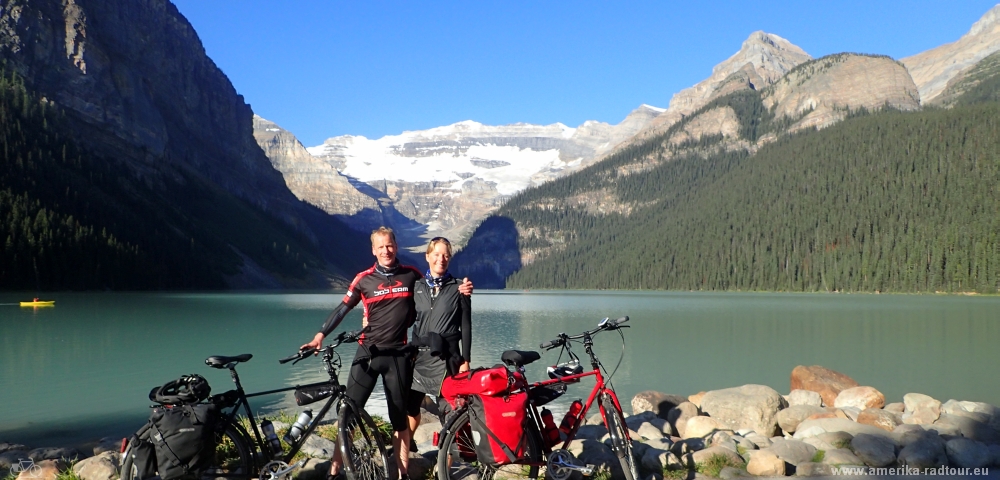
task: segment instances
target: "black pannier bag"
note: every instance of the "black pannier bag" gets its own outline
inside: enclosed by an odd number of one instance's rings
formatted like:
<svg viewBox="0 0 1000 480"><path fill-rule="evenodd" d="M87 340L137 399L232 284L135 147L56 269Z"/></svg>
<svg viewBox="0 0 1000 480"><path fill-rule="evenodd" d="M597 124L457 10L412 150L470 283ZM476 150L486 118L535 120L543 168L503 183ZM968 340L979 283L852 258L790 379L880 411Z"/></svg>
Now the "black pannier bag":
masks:
<svg viewBox="0 0 1000 480"><path fill-rule="evenodd" d="M129 442L130 447L128 451L128 455L132 460L132 464L136 473L132 478L139 480L145 480L155 476L157 469L155 450L153 444L146 440L140 438L136 435L133 435Z"/></svg>
<svg viewBox="0 0 1000 480"><path fill-rule="evenodd" d="M191 405L162 406L154 408L149 421L149 440L155 450L156 468L162 480L170 480L200 476L202 472L213 460L215 452L215 440L214 429L216 406L212 404L195 404Z"/></svg>

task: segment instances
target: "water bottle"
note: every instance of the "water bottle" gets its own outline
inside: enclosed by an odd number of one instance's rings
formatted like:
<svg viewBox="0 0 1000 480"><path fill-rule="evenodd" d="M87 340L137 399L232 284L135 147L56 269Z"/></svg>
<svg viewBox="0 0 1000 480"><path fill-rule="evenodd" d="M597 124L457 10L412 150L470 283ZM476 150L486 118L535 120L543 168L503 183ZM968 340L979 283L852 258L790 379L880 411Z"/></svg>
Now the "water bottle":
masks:
<svg viewBox="0 0 1000 480"><path fill-rule="evenodd" d="M280 441L276 433L273 425L271 421L265 418L260 425L266 439L274 453L278 453L282 451Z"/></svg>
<svg viewBox="0 0 1000 480"><path fill-rule="evenodd" d="M303 433L312 421L312 413L310 409L305 409L298 417L290 428L288 433L285 437L285 441L288 443L292 443L299 440Z"/></svg>
<svg viewBox="0 0 1000 480"><path fill-rule="evenodd" d="M583 406L581 400L574 400L571 405L569 410L564 417L558 429L564 434L568 436L576 422L576 418L582 409Z"/></svg>
<svg viewBox="0 0 1000 480"><path fill-rule="evenodd" d="M542 436L546 443L550 447L555 446L560 440L560 435L559 430L555 425L552 412L546 408L543 408L540 415L543 423L542 430Z"/></svg>

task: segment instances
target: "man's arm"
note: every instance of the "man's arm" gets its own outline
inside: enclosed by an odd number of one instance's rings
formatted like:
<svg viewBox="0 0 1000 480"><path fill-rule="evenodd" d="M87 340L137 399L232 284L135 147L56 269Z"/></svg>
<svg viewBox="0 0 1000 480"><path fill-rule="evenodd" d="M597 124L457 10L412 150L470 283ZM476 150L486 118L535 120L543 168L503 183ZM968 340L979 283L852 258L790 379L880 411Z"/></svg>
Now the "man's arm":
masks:
<svg viewBox="0 0 1000 480"><path fill-rule="evenodd" d="M467 296L471 296L473 292L473 283L467 278L463 278L463 282L459 285L458 289L461 294Z"/></svg>

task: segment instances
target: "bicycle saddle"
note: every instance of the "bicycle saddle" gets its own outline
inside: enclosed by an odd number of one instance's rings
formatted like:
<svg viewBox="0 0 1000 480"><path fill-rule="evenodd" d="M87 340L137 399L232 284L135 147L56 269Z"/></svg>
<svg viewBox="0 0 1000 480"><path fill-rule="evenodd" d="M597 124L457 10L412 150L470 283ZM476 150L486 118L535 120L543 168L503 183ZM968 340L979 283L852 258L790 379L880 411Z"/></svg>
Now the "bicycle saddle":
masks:
<svg viewBox="0 0 1000 480"><path fill-rule="evenodd" d="M531 363L541 358L539 352L531 351L509 350L502 353L501 360L506 364L515 367L520 367Z"/></svg>
<svg viewBox="0 0 1000 480"><path fill-rule="evenodd" d="M206 359L205 362L208 366L219 369L224 368L229 364L233 362L247 362L252 358L252 354L244 354L236 356L211 356Z"/></svg>

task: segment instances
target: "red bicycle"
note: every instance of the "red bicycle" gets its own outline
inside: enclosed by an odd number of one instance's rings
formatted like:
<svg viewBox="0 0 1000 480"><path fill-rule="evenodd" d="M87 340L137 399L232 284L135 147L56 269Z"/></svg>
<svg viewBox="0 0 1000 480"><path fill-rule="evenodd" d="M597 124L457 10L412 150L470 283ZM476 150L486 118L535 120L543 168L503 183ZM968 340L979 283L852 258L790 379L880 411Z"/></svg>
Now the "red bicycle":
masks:
<svg viewBox="0 0 1000 480"><path fill-rule="evenodd" d="M581 465L567 449L583 423L590 408L596 399L610 438L611 448L620 462L625 480L639 480L630 437L618 398L609 382L614 370L605 378L606 369L593 351L593 337L602 332L617 331L621 337L624 355L624 336L621 331L628 316L613 320L604 318L596 328L576 335L559 334L557 338L539 346L548 350L561 347L559 361L565 353L570 360L548 368L549 380L529 384L525 379L524 366L542 358L538 352L510 350L503 353L501 359L512 371L510 393L528 392L522 443L516 450L520 453L515 461L502 466L481 461L476 456L477 434L471 426L468 404L458 406L448 417L439 438L438 475L439 480L511 478L537 478L541 474L554 480L567 480L575 470L587 476L593 474L593 465ZM584 404L574 403L561 428L566 435L560 448L553 449L559 442L544 441L542 431L549 431L537 409L563 394L569 385L589 376L595 377L595 384ZM573 342L583 344L593 369L584 372L579 358L572 350Z"/></svg>

